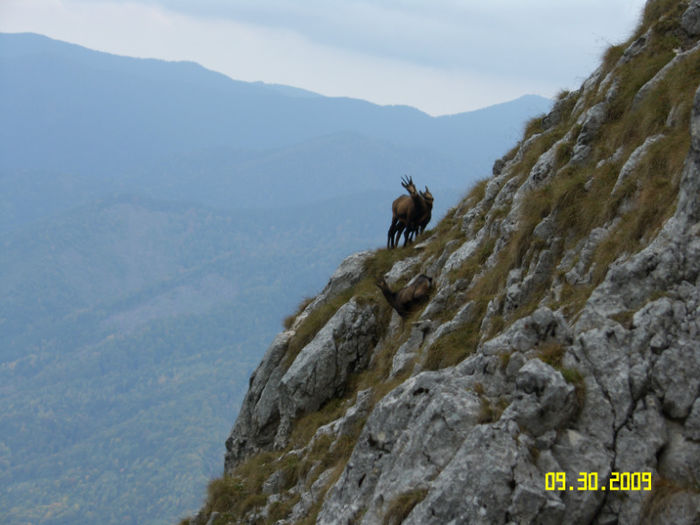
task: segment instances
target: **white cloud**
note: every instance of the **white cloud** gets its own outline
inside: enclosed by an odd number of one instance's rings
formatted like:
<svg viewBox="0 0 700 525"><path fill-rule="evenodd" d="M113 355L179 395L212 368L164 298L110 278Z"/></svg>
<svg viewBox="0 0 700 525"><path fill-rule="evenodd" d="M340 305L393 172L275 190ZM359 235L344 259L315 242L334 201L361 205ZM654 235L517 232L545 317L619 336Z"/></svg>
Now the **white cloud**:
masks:
<svg viewBox="0 0 700 525"><path fill-rule="evenodd" d="M295 2L284 0L250 2L209 0L201 3L170 0L135 2L63 0L4 0L0 5L0 31L30 31L100 50L133 56L194 61L237 79L289 84L332 96L352 96L383 104L407 104L436 115L478 108L534 92L550 97L561 87L573 88L595 67L606 39L619 40L628 36L643 0L576 2L572 0L522 2L513 0L416 2L405 0L377 2L340 0ZM160 6L163 2L174 10Z"/></svg>

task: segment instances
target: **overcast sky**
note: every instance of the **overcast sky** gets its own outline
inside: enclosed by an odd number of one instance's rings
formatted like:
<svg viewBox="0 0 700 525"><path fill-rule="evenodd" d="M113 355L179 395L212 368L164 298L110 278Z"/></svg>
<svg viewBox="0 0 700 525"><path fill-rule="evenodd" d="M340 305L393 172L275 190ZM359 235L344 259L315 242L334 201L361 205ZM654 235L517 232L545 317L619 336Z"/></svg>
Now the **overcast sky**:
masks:
<svg viewBox="0 0 700 525"><path fill-rule="evenodd" d="M644 0L187 0L0 0L0 32L35 32L102 51L132 56L194 61L239 80L278 83L304 88L329 96L349 96L383 104L407 104L434 115L448 114L471 110L531 94L552 97L563 88L576 89L598 64L605 49L628 38L639 20Z"/></svg>

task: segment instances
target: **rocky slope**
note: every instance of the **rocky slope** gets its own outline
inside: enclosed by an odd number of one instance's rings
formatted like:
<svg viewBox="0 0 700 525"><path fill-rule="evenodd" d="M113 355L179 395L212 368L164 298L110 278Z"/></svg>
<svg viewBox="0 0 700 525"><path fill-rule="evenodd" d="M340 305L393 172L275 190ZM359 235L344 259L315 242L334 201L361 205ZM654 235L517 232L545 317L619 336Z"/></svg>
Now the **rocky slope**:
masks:
<svg viewBox="0 0 700 525"><path fill-rule="evenodd" d="M551 113L528 124L523 141L494 165L493 176L481 182L414 248L357 253L343 262L321 294L288 320L250 380L250 387L226 446L225 476L210 483L206 505L185 524L255 523L698 523L700 519L700 37L700 2L656 1L648 2L639 28L629 42L609 49L600 66L576 92L563 92ZM400 286L423 271L438 284L429 304L406 320L388 307L373 281L383 275L391 286Z"/></svg>

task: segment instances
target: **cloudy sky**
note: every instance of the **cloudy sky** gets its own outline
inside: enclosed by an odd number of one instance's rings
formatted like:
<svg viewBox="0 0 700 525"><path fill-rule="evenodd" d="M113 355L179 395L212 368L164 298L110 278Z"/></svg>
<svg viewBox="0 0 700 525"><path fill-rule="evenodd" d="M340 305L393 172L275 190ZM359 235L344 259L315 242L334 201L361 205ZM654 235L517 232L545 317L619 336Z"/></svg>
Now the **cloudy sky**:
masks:
<svg viewBox="0 0 700 525"><path fill-rule="evenodd" d="M639 20L645 0L205 0L0 0L0 32L35 32L102 51L132 56L194 61L239 80L287 84L331 96L349 96L383 104L407 104L436 115L468 111L531 93L552 97L563 88L575 89L596 66L605 49L628 38Z"/></svg>

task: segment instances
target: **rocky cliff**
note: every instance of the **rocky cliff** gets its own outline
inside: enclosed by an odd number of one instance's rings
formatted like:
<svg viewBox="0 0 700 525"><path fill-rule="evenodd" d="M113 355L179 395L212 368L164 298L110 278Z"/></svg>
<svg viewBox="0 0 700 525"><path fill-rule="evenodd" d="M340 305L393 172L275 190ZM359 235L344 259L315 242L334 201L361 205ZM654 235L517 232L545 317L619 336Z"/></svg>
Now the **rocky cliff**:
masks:
<svg viewBox="0 0 700 525"><path fill-rule="evenodd" d="M407 523L700 523L700 0L648 2L641 25L629 42L609 49L600 66L576 92L563 92L551 113L528 124L523 140L431 231L412 248L357 253L343 262L320 295L291 317L250 379L250 387L226 446L225 476L210 483L206 505L190 524L259 523ZM404 320L391 310L374 283L381 275L396 288L421 273L432 276L437 286L427 306Z"/></svg>

